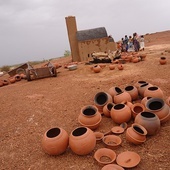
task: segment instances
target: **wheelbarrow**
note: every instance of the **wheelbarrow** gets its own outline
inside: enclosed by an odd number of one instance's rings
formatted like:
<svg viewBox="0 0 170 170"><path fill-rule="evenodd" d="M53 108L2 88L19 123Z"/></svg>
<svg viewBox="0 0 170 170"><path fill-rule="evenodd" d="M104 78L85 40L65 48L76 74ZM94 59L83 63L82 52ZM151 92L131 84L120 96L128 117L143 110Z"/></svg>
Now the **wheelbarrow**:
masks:
<svg viewBox="0 0 170 170"><path fill-rule="evenodd" d="M43 66L45 67L37 68L33 68L33 66L31 66L28 62L28 68L26 69L26 73L27 81L32 81L32 80L44 78L49 77L56 77L57 75L56 67L50 62L48 62L48 63Z"/></svg>

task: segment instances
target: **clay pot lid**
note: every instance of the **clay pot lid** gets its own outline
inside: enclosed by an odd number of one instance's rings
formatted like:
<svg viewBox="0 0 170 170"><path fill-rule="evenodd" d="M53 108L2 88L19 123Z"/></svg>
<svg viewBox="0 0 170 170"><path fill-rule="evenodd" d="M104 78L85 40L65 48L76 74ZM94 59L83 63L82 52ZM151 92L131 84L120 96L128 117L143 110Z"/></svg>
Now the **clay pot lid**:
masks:
<svg viewBox="0 0 170 170"><path fill-rule="evenodd" d="M96 141L99 141L103 139L104 135L104 133L100 132L96 132L98 131L94 132L94 133L96 137Z"/></svg>
<svg viewBox="0 0 170 170"><path fill-rule="evenodd" d="M101 170L124 170L124 168L116 164L107 164L109 165L105 165Z"/></svg>
<svg viewBox="0 0 170 170"><path fill-rule="evenodd" d="M112 149L106 148L102 148L98 149L94 154L94 157L97 162L103 165L109 164L113 163L116 159L116 154Z"/></svg>
<svg viewBox="0 0 170 170"><path fill-rule="evenodd" d="M112 148L110 149L117 148L120 144L121 146L122 140L119 136L113 135L108 135L106 136L102 139L104 143L107 147Z"/></svg>
<svg viewBox="0 0 170 170"><path fill-rule="evenodd" d="M126 151L124 152L123 152L118 155L116 160L117 164L125 168L130 168L134 167L138 165L141 159L139 155L135 152L130 151Z"/></svg>
<svg viewBox="0 0 170 170"><path fill-rule="evenodd" d="M111 129L112 133L116 134L120 134L124 132L125 129L123 127L119 126L116 126Z"/></svg>

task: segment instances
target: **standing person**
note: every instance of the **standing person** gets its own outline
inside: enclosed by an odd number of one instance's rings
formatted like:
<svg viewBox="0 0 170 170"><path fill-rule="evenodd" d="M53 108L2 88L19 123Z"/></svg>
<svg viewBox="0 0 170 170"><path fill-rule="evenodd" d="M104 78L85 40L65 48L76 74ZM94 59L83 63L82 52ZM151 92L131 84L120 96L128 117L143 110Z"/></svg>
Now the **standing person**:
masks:
<svg viewBox="0 0 170 170"><path fill-rule="evenodd" d="M125 50L127 53L128 49L128 42L129 40L127 35L125 35L125 41L124 39L125 46Z"/></svg>
<svg viewBox="0 0 170 170"><path fill-rule="evenodd" d="M140 37L140 50L143 50L144 52L145 45L144 40L144 36L142 34Z"/></svg>
<svg viewBox="0 0 170 170"><path fill-rule="evenodd" d="M128 43L128 52L133 51L134 51L133 45L133 41L131 36L129 36Z"/></svg>
<svg viewBox="0 0 170 170"><path fill-rule="evenodd" d="M138 37L137 33L134 33L133 36L133 41L134 49L137 53L139 51L140 47L139 40L138 42Z"/></svg>

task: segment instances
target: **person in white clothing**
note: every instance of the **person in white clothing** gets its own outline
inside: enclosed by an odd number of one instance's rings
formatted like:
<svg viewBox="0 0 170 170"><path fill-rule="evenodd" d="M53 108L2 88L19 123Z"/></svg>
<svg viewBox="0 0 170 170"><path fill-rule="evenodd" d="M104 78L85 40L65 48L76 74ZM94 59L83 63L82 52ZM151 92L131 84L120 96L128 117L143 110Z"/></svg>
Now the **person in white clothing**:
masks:
<svg viewBox="0 0 170 170"><path fill-rule="evenodd" d="M142 34L140 37L140 50L143 50L144 51L145 46L144 37Z"/></svg>

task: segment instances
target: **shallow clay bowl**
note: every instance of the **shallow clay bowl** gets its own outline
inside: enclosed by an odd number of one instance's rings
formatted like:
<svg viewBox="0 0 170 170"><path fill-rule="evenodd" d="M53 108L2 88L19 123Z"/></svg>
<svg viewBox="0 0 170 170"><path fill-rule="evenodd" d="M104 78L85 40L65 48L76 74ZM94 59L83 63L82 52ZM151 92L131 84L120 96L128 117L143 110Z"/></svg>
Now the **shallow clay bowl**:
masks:
<svg viewBox="0 0 170 170"><path fill-rule="evenodd" d="M105 135L101 132L94 132L94 133L96 137L96 141L99 142L97 141L102 141L102 140L104 136Z"/></svg>
<svg viewBox="0 0 170 170"><path fill-rule="evenodd" d="M141 159L139 155L135 152L130 151L126 151L121 153L117 156L116 160L117 164L125 168L131 168L137 166L140 162Z"/></svg>
<svg viewBox="0 0 170 170"><path fill-rule="evenodd" d="M125 129L124 128L119 126L116 126L111 129L112 133L117 134L122 134L123 133Z"/></svg>
<svg viewBox="0 0 170 170"><path fill-rule="evenodd" d="M116 153L112 150L108 148L102 148L98 149L94 154L94 157L96 161L100 164L104 165L113 163L116 159Z"/></svg>
<svg viewBox="0 0 170 170"><path fill-rule="evenodd" d="M101 170L124 170L124 168L116 164L107 164L109 165L105 165Z"/></svg>
<svg viewBox="0 0 170 170"><path fill-rule="evenodd" d="M102 140L107 147L111 149L116 149L120 144L121 146L122 140L119 136L113 135L109 135L105 136Z"/></svg>

